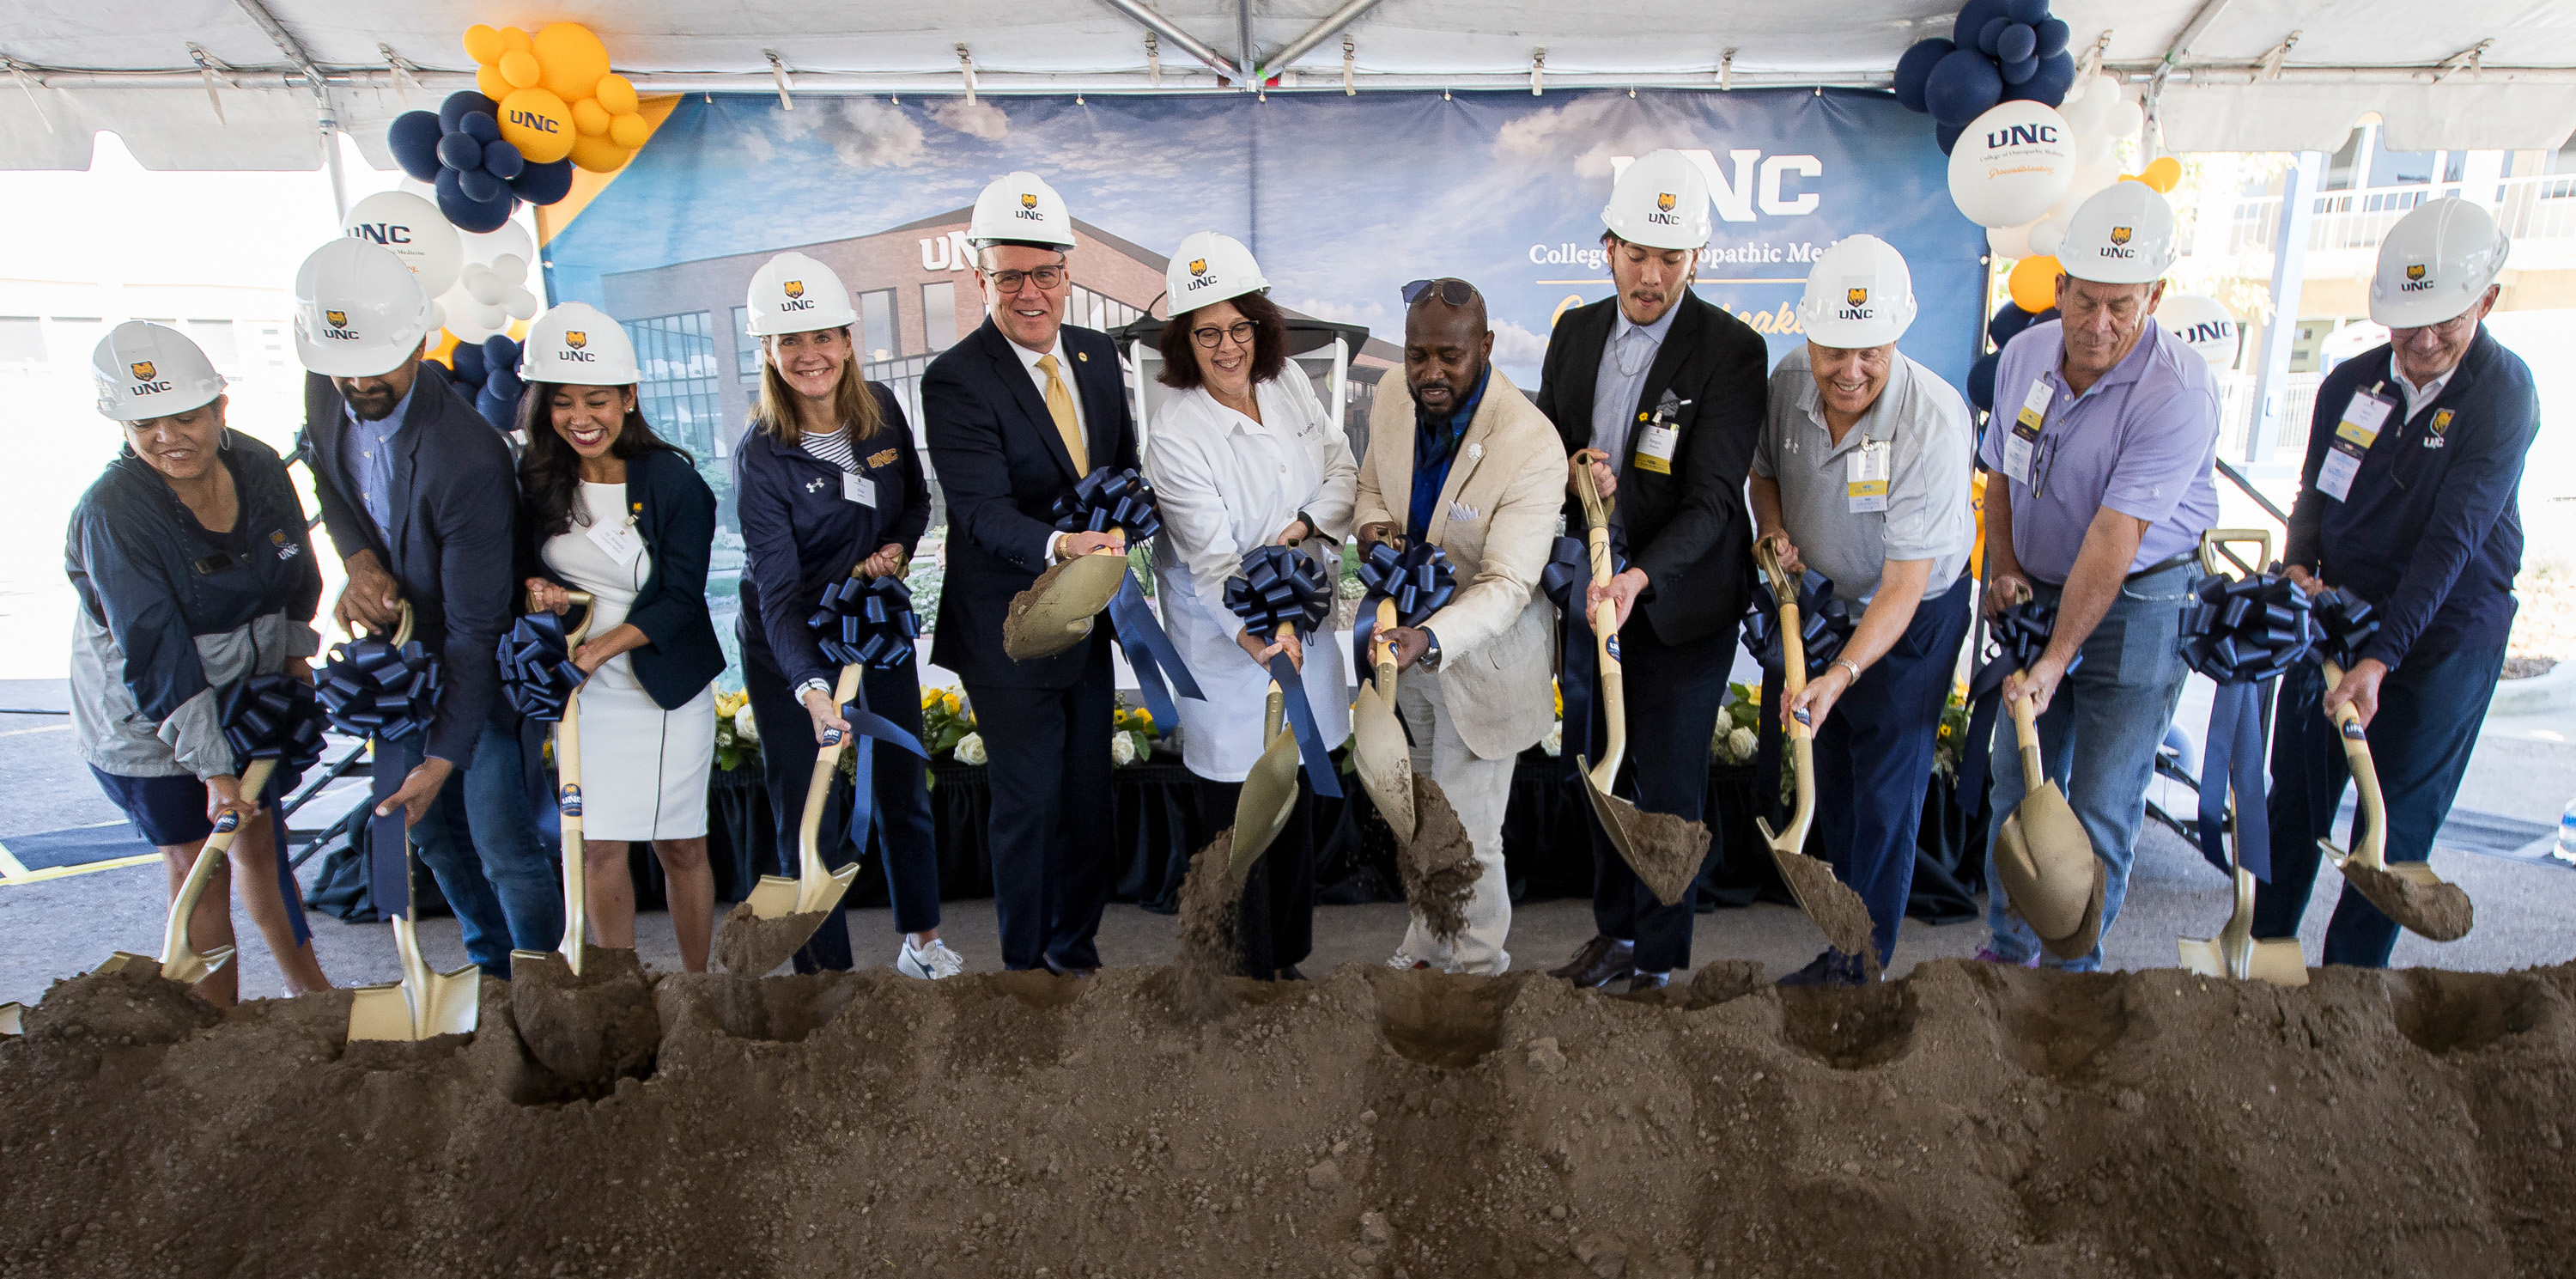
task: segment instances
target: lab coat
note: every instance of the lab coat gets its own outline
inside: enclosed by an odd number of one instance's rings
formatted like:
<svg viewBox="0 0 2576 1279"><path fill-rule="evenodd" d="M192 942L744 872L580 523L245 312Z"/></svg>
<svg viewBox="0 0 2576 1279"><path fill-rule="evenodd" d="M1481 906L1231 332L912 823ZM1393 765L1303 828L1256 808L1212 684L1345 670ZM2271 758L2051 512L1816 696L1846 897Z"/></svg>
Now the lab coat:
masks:
<svg viewBox="0 0 2576 1279"><path fill-rule="evenodd" d="M1303 511L1326 538L1349 537L1358 465L1305 376L1293 366L1255 389L1261 423L1219 404L1203 387L1178 393L1161 405L1149 430L1143 469L1156 490L1164 532L1156 540L1155 561L1164 628L1207 696L1178 702L1188 768L1200 777L1240 782L1260 753L1268 676L1236 643L1244 625L1224 604L1223 589L1250 550L1270 543ZM1302 682L1324 741L1338 746L1349 734L1350 714L1344 657L1327 630L1305 640ZM1338 577L1338 548L1316 539L1307 546Z"/></svg>

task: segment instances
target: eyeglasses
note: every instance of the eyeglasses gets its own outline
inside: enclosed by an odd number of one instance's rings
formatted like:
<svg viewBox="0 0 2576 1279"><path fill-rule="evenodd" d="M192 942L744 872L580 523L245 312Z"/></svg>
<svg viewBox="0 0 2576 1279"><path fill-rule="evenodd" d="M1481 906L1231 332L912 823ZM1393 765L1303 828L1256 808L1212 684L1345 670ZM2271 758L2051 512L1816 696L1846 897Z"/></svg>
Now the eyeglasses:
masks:
<svg viewBox="0 0 2576 1279"><path fill-rule="evenodd" d="M1199 347L1213 349L1219 346L1222 338L1239 345L1250 345L1254 340L1257 326L1250 320L1241 320L1222 329L1212 326L1191 329L1191 335Z"/></svg>
<svg viewBox="0 0 2576 1279"><path fill-rule="evenodd" d="M1414 305L1436 288L1439 299L1453 307L1465 305L1478 296L1475 286L1463 280L1454 278L1443 278L1434 280L1417 280L1404 285L1401 292L1402 301L1408 306Z"/></svg>
<svg viewBox="0 0 2576 1279"><path fill-rule="evenodd" d="M1042 290L1052 290L1063 284L1067 278L1067 268L1062 265L1048 265L1026 271L1005 269L987 272L987 277L1001 294L1010 294L1019 292L1024 282L1033 282Z"/></svg>

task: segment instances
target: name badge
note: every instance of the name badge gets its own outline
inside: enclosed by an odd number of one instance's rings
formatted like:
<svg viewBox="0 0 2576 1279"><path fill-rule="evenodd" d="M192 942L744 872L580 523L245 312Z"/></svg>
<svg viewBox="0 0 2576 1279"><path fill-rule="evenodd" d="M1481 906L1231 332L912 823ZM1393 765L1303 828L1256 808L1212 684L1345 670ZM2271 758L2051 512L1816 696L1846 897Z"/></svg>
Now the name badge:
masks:
<svg viewBox="0 0 2576 1279"><path fill-rule="evenodd" d="M643 551L643 545L631 522L612 526L603 523L590 526L586 536L615 562L622 565L632 563Z"/></svg>
<svg viewBox="0 0 2576 1279"><path fill-rule="evenodd" d="M2376 439L2394 406L2394 400L2366 389L2356 391L2343 413L2320 466L2317 482L2320 491L2337 501L2347 501L2362 459Z"/></svg>
<svg viewBox="0 0 2576 1279"><path fill-rule="evenodd" d="M2011 480L2027 485L2031 483L2032 467L2046 414L2053 397L2053 390L2044 377L2034 380L2004 444L2004 469Z"/></svg>
<svg viewBox="0 0 2576 1279"><path fill-rule="evenodd" d="M1681 409L1691 403L1668 391L1651 415L1641 410L1639 420L1644 423L1634 449L1634 464L1637 469L1663 475L1670 475L1678 444L1678 417Z"/></svg>
<svg viewBox="0 0 2576 1279"><path fill-rule="evenodd" d="M1852 513L1885 512L1888 508L1887 497L1891 466L1891 445L1885 441L1865 441L1861 446L1846 455L1846 489L1848 510Z"/></svg>
<svg viewBox="0 0 2576 1279"><path fill-rule="evenodd" d="M844 473L842 480L842 494L845 500L871 508L877 506L876 487L872 479L860 475Z"/></svg>

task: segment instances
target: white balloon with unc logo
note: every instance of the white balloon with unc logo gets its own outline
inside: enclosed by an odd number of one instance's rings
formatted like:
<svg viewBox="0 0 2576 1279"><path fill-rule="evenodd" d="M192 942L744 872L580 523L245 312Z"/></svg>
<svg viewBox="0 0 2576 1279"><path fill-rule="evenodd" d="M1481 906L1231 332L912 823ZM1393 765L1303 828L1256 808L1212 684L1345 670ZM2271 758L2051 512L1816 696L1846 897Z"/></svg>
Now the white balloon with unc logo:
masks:
<svg viewBox="0 0 2576 1279"><path fill-rule="evenodd" d="M1949 159L1948 190L1962 214L1983 227L2021 227L2033 222L2063 197L2074 178L2076 163L2073 133L2054 109L2040 102L2019 100L2000 104L1974 120L1959 137Z"/></svg>
<svg viewBox="0 0 2576 1279"><path fill-rule="evenodd" d="M2213 298L2195 294L2168 294L2161 300L2154 318L2170 334L2195 351L2214 369L2232 368L2238 355L2240 334L2237 320L2224 304Z"/></svg>
<svg viewBox="0 0 2576 1279"><path fill-rule="evenodd" d="M416 274L425 292L435 298L455 284L463 256L458 232L430 201L400 190L375 193L352 206L342 224L345 235L389 248Z"/></svg>

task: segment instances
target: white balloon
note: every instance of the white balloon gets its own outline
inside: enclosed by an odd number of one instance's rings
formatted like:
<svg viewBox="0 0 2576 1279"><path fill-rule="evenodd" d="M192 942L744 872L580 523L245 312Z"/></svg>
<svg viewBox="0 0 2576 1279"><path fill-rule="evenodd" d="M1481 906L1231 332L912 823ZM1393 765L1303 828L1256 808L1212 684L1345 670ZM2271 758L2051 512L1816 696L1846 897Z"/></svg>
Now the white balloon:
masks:
<svg viewBox="0 0 2576 1279"><path fill-rule="evenodd" d="M2035 254L2028 235L2031 227L2025 226L2010 227L1988 227L1986 231L1990 252L1995 259L2016 261Z"/></svg>
<svg viewBox="0 0 2576 1279"><path fill-rule="evenodd" d="M2063 217L2051 215L2031 225L2027 233L2027 241L2033 253L2040 255L2054 255L2063 245L2067 231L2067 222Z"/></svg>
<svg viewBox="0 0 2576 1279"><path fill-rule="evenodd" d="M506 283L515 286L525 282L527 270L527 261L523 256L515 254L502 254L489 264L489 269Z"/></svg>
<svg viewBox="0 0 2576 1279"><path fill-rule="evenodd" d="M2078 133L2076 145L2079 169L2087 166L2116 165L2117 139L2108 133L2098 132Z"/></svg>
<svg viewBox="0 0 2576 1279"><path fill-rule="evenodd" d="M2124 84L2119 78L2106 74L2098 74L2091 79L2092 87L2087 90L2087 97L2098 97L2106 106L2120 98L2124 91Z"/></svg>
<svg viewBox="0 0 2576 1279"><path fill-rule="evenodd" d="M461 264L461 247L456 230L429 200L401 191L385 191L366 197L351 208L343 222L343 233L391 249L418 277L425 291L434 296L446 291L455 280Z"/></svg>
<svg viewBox="0 0 2576 1279"><path fill-rule="evenodd" d="M2068 190L2064 211L2069 214L2083 200L2116 182L2121 174L2115 157L2079 164Z"/></svg>
<svg viewBox="0 0 2576 1279"><path fill-rule="evenodd" d="M463 272L461 282L477 304L498 305L506 299L511 286L485 266L470 266Z"/></svg>
<svg viewBox="0 0 2576 1279"><path fill-rule="evenodd" d="M2079 99L2071 96L2059 109L2071 128L2081 134L2091 135L2100 131L2112 107L2118 101L2116 93L2092 92ZM2079 85L2087 83L2099 83L2098 77L2096 81L2079 81Z"/></svg>
<svg viewBox="0 0 2576 1279"><path fill-rule="evenodd" d="M2237 320L2222 302L2204 295L2188 294L2168 294L2161 300L2154 318L2170 334L2190 347L2215 369L2232 368L2238 355L2240 332Z"/></svg>
<svg viewBox="0 0 2576 1279"><path fill-rule="evenodd" d="M507 328L509 317L503 306L476 302L469 310L470 319L478 327L494 332L499 332Z"/></svg>
<svg viewBox="0 0 2576 1279"><path fill-rule="evenodd" d="M504 305L509 317L520 320L532 320L539 309L537 301L533 293L522 287L514 287L509 290Z"/></svg>
<svg viewBox="0 0 2576 1279"><path fill-rule="evenodd" d="M434 300L431 305L431 319L430 328L433 333L446 327L446 312L444 306Z"/></svg>
<svg viewBox="0 0 2576 1279"><path fill-rule="evenodd" d="M434 184L413 179L406 175L397 184L396 190L417 196L435 202L435 188Z"/></svg>
<svg viewBox="0 0 2576 1279"><path fill-rule="evenodd" d="M497 259L505 255L517 257L521 264L520 273L515 275L504 272L511 284L524 277L525 263L533 254L534 246L533 239L524 224L515 219L488 233L463 235L463 261L497 266Z"/></svg>
<svg viewBox="0 0 2576 1279"><path fill-rule="evenodd" d="M2123 99L2110 109L2104 125L2104 132L2115 138L2125 138L2137 133L2143 124L2143 113L2138 104Z"/></svg>
<svg viewBox="0 0 2576 1279"><path fill-rule="evenodd" d="M1958 138L1950 158L1947 183L1955 204L1972 221L1987 227L2019 227L2033 221L2064 195L2076 169L2070 129L2054 109L2036 101L2016 100L1999 104L1973 121Z"/></svg>

